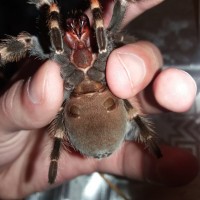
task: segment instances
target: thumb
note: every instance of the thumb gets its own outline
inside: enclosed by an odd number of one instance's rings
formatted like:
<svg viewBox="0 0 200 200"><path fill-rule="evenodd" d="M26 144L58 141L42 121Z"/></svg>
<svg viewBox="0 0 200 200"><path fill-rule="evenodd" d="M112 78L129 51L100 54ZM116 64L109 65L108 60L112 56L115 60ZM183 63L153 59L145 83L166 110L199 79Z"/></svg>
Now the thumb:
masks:
<svg viewBox="0 0 200 200"><path fill-rule="evenodd" d="M130 98L134 96L146 87L150 83L153 78L155 74L160 68L162 64L162 58L160 53L156 46L149 42L143 41L140 41L121 47L113 51L109 57L107 64L106 72L106 76L109 87L112 92L117 96L124 99Z"/></svg>
<svg viewBox="0 0 200 200"><path fill-rule="evenodd" d="M63 84L62 80L60 76L60 70L58 65L51 61L47 61L47 62L43 64L34 76L29 78L27 81L21 80L12 85L12 86L0 99L0 124L1 130L8 131L8 132L21 130L22 129L31 129L40 128L48 124L56 114L62 102L63 98Z"/></svg>

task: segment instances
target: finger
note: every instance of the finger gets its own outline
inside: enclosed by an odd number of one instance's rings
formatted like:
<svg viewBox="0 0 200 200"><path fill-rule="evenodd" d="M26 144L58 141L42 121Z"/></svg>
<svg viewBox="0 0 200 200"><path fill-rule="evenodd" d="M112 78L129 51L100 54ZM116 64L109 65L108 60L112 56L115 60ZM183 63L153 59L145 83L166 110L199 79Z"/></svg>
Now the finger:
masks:
<svg viewBox="0 0 200 200"><path fill-rule="evenodd" d="M133 143L127 143L123 148L121 152L115 154L109 158L99 161L98 169L99 171L119 175L124 176L142 181L146 181L164 185L173 186L183 185L188 183L196 177L198 170L198 162L196 158L189 152L183 149L178 148L174 147L164 146L161 147L163 155L162 159L157 159L152 156L146 152L139 146L138 146Z"/></svg>
<svg viewBox="0 0 200 200"><path fill-rule="evenodd" d="M106 76L109 88L115 95L121 98L125 99L130 98L134 96L148 85L151 80L162 64L162 58L160 53L158 49L152 44L148 42L144 41L140 41L133 44L127 45L117 49L113 51L109 57L107 64L106 72Z"/></svg>
<svg viewBox="0 0 200 200"><path fill-rule="evenodd" d="M176 112L184 112L188 110L192 105L195 99L197 91L197 87L195 82L193 78L187 73L184 71L174 68L169 68L158 74L158 75L155 79L152 85L139 95L140 102L144 110L149 113L157 113L161 111L163 107L164 108L171 111Z"/></svg>
<svg viewBox="0 0 200 200"><path fill-rule="evenodd" d="M188 110L192 105L195 99L196 94L197 92L197 88L196 84L194 80L189 74L184 71L173 68L169 68L161 73L156 79L154 82L153 86L155 97L158 103L162 106L170 110L177 112L184 112Z"/></svg>
<svg viewBox="0 0 200 200"><path fill-rule="evenodd" d="M9 131L16 131L22 129L28 129L39 128L44 126L49 123L56 114L62 102L63 94L63 87L62 80L60 76L60 72L59 66L54 63L50 61L45 62L35 75L26 81L21 80L15 83L0 99L0 125L2 130Z"/></svg>

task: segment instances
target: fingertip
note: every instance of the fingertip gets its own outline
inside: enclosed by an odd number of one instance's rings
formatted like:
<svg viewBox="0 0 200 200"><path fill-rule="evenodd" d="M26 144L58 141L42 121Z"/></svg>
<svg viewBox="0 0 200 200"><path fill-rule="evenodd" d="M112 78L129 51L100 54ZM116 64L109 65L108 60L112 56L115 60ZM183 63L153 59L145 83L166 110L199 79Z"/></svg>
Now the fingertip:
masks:
<svg viewBox="0 0 200 200"><path fill-rule="evenodd" d="M113 53L109 59L108 64L109 67L106 74L108 84L112 92L116 95L121 98L128 98L134 96L138 91L138 87L142 84L143 80L146 75L146 67L144 61L138 56L129 52L121 51L122 52L118 51Z"/></svg>
<svg viewBox="0 0 200 200"><path fill-rule="evenodd" d="M51 61L45 62L33 76L26 81L20 80L13 84L11 88L4 94L0 100L0 121L2 129L9 131L15 131L23 129L31 129L40 128L45 126L51 121L58 111L63 99L63 85L62 80L60 76L60 70L58 65Z"/></svg>
<svg viewBox="0 0 200 200"><path fill-rule="evenodd" d="M192 77L187 73L184 71L177 69L173 68L169 68L161 72L155 80L153 86L155 97L158 103L165 108L172 111L177 112L184 112L188 110L192 105L195 99L197 88L196 84Z"/></svg>

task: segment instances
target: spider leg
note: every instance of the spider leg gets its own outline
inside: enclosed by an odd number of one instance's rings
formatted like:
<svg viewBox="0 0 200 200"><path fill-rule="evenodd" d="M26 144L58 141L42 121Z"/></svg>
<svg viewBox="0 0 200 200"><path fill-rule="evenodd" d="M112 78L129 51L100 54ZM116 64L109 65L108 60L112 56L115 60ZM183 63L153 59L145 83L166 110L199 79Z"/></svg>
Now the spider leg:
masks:
<svg viewBox="0 0 200 200"><path fill-rule="evenodd" d="M9 35L7 39L2 40L2 41L0 44L0 65L4 65L10 62L16 62L23 58L29 53L29 55L36 56L40 58L40 59L44 59L48 58L48 55L43 53L42 47L41 47L37 38L38 37L33 36L26 32L22 32L16 37L10 36Z"/></svg>
<svg viewBox="0 0 200 200"><path fill-rule="evenodd" d="M116 0L116 2L114 6L113 11L112 17L110 23L108 27L108 30L113 32L113 33L117 31L119 31L120 26L125 14L128 2L128 0Z"/></svg>
<svg viewBox="0 0 200 200"><path fill-rule="evenodd" d="M58 54L64 53L62 52L64 51L63 44L62 33L60 25L60 11L57 5L58 4L52 3L51 4L49 8L49 21L48 23L49 31L51 42L52 47L55 49L55 53Z"/></svg>
<svg viewBox="0 0 200 200"><path fill-rule="evenodd" d="M134 120L134 121L138 126L140 130L140 132L137 138L138 141L145 144L146 148L148 148L150 152L152 152L158 158L162 157L162 154L160 149L158 145L157 136L153 129L151 122L149 120L142 116L140 116L139 112L135 109L132 106L126 99L125 101L125 105L127 109L129 116L130 120Z"/></svg>
<svg viewBox="0 0 200 200"><path fill-rule="evenodd" d="M130 36L125 36L121 33L117 32L119 28L125 14L128 3L129 2L134 2L137 0L116 0L116 2L114 6L112 18L109 26L107 30L104 28L102 16L102 12L101 7L98 0L90 0L91 4L91 8L93 15L94 20L95 22L95 26L97 42L99 48L99 52L98 57L95 62L94 61L93 67L88 70L87 75L92 79L96 81L97 81L105 82L105 71L107 59L112 50L118 45L118 46L135 41L135 38L134 38Z"/></svg>
<svg viewBox="0 0 200 200"><path fill-rule="evenodd" d="M106 31L104 27L102 12L101 6L99 2L99 0L90 0L90 3L93 16L94 21L94 25L96 34L96 38L98 46L99 52L101 54L107 52L107 40Z"/></svg>
<svg viewBox="0 0 200 200"><path fill-rule="evenodd" d="M149 120L144 117L141 117L137 112L133 119L139 127L141 132L138 138L139 141L145 144L148 149L153 153L155 154L157 158L161 158L162 156L161 150L160 149L156 140L157 140L157 136L152 127L151 122L149 122Z"/></svg>
<svg viewBox="0 0 200 200"><path fill-rule="evenodd" d="M140 0L118 0L114 1L116 2L114 6L113 11L112 17L110 23L108 27L108 30L114 32L112 33L118 32L121 24L126 12L127 8L129 2L134 3L135 3Z"/></svg>
<svg viewBox="0 0 200 200"><path fill-rule="evenodd" d="M137 38L132 35L124 34L120 32L115 32L117 33L112 33L111 35L114 42L117 46L120 46L132 43L137 41Z"/></svg>
<svg viewBox="0 0 200 200"><path fill-rule="evenodd" d="M52 0L30 0L29 3L31 4L35 4L38 9L41 9L45 7L47 8L47 25L49 30L49 34L51 42L51 45L56 55L57 54L62 54L64 51L62 35L62 32L60 22L60 11L57 4Z"/></svg>
<svg viewBox="0 0 200 200"><path fill-rule="evenodd" d="M57 176L58 165L58 161L60 156L60 153L63 141L65 140L65 126L64 121L63 106L62 106L56 117L51 123L49 126L49 130L50 134L54 137L54 142L52 151L50 157L50 162L48 176L48 181L51 185L52 184L54 183ZM63 104L64 106L64 103Z"/></svg>

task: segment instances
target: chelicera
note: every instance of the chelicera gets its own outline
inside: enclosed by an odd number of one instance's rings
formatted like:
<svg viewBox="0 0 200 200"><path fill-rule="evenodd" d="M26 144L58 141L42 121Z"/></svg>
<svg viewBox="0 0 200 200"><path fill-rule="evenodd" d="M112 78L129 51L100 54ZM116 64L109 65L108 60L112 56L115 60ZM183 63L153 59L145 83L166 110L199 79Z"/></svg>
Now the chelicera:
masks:
<svg viewBox="0 0 200 200"><path fill-rule="evenodd" d="M27 53L31 56L36 56L43 60L48 59L53 60L59 64L61 68L61 75L64 81L64 87L65 97L63 103L54 120L50 123L49 128L50 135L54 138L53 148L50 157L50 162L48 180L50 184L54 183L57 177L58 163L62 146L68 143L75 149L85 156L97 158L103 158L108 156L117 150L125 139L127 133L134 130L135 125L140 128L140 133L135 134L135 139L145 144L148 149L154 153L157 157L161 157L161 153L157 144L156 135L147 119L142 114L137 105L133 106L126 100L120 99L112 94L106 83L105 74L106 62L109 55L114 48L127 42L127 37L120 33L119 28L125 14L128 3L136 1L126 0L116 0L110 24L107 29L104 27L101 7L98 0L90 0L91 8L94 20L94 28L91 27L87 16L80 12L74 12L65 22L65 27L61 27L60 11L58 5L52 0L30 0L29 3L35 4L37 8L41 10L45 8L48 14L47 19L47 25L51 42L50 53L46 53L36 37L26 32L22 32L16 37L10 37L2 42L0 46L1 64L4 65L9 62L17 61L24 57Z"/></svg>

